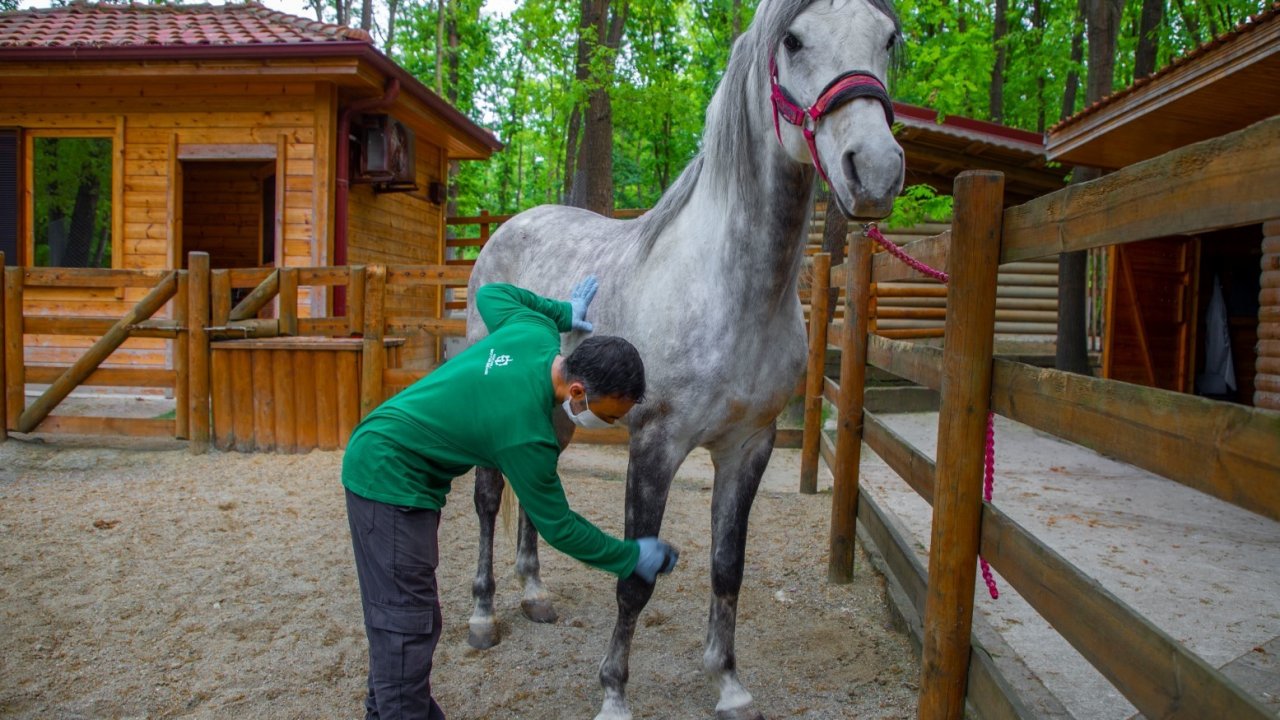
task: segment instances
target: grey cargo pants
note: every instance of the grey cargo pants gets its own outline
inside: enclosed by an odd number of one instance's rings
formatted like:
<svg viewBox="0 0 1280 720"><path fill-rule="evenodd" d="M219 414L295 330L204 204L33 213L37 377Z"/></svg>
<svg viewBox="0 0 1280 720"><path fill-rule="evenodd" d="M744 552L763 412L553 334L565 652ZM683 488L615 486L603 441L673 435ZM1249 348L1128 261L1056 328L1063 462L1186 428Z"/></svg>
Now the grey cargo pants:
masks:
<svg viewBox="0 0 1280 720"><path fill-rule="evenodd" d="M444 714L431 695L430 676L434 651L440 636L442 619L439 605L435 572L438 562L439 511L401 507L370 500L346 491L346 501L369 647L368 693L366 700L366 720L444 720Z"/></svg>

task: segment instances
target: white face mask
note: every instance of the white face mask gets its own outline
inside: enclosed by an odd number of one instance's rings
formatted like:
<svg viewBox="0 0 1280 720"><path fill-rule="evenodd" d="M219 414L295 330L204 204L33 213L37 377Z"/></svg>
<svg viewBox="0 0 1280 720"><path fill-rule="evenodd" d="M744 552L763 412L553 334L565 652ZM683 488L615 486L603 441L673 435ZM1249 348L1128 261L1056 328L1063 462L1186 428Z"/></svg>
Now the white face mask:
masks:
<svg viewBox="0 0 1280 720"><path fill-rule="evenodd" d="M589 405L584 396L584 404L586 404L586 408L581 414L575 414L571 408L571 398L568 398L564 401L562 406L568 416L576 426L588 429L607 429L612 427L612 424L605 421L594 414L590 409Z"/></svg>

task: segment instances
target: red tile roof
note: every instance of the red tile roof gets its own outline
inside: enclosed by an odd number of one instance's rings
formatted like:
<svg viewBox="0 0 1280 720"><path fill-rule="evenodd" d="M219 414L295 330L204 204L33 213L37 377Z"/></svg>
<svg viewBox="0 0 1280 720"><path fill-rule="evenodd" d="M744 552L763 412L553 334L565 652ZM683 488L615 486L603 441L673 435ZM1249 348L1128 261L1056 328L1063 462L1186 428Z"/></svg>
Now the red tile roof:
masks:
<svg viewBox="0 0 1280 720"><path fill-rule="evenodd" d="M19 10L0 13L0 48L118 48L148 46L182 47L224 45L269 45L355 41L372 42L369 34L362 30L318 22L271 10L255 2L223 5L154 5L146 4L116 5L77 2L61 8Z"/></svg>

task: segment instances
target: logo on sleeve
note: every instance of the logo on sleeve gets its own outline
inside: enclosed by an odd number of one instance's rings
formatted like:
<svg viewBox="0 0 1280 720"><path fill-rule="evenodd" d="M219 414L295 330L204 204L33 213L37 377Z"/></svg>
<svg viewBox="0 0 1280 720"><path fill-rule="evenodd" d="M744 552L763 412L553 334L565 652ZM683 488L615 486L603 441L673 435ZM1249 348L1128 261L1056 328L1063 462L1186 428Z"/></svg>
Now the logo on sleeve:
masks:
<svg viewBox="0 0 1280 720"><path fill-rule="evenodd" d="M493 367L504 367L511 363L512 357L506 354L498 355L495 350L491 348L487 362L486 362L484 374L488 375L490 371Z"/></svg>

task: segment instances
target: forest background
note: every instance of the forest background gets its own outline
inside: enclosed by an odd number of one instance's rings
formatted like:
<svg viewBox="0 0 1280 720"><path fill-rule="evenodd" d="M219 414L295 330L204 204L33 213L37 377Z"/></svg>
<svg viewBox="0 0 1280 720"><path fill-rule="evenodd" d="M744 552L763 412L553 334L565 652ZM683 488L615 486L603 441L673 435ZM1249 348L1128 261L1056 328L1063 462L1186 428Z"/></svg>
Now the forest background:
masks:
<svg viewBox="0 0 1280 720"><path fill-rule="evenodd" d="M481 0L305 0L316 18L367 28L386 53L472 118L494 131L507 148L485 163L463 163L456 172L453 214L511 213L544 203L566 203L599 210L650 207L699 150L705 111L736 38L750 23L756 0L508 0L509 13L495 13ZM896 0L903 31L902 53L888 84L895 100L935 109L941 116L958 115L1040 132L1115 89L1123 88L1266 8L1264 0ZM906 193L893 220L899 225L949 213L949 198L936 198L930 188L916 187ZM1093 96L1086 88L1092 63Z"/></svg>

